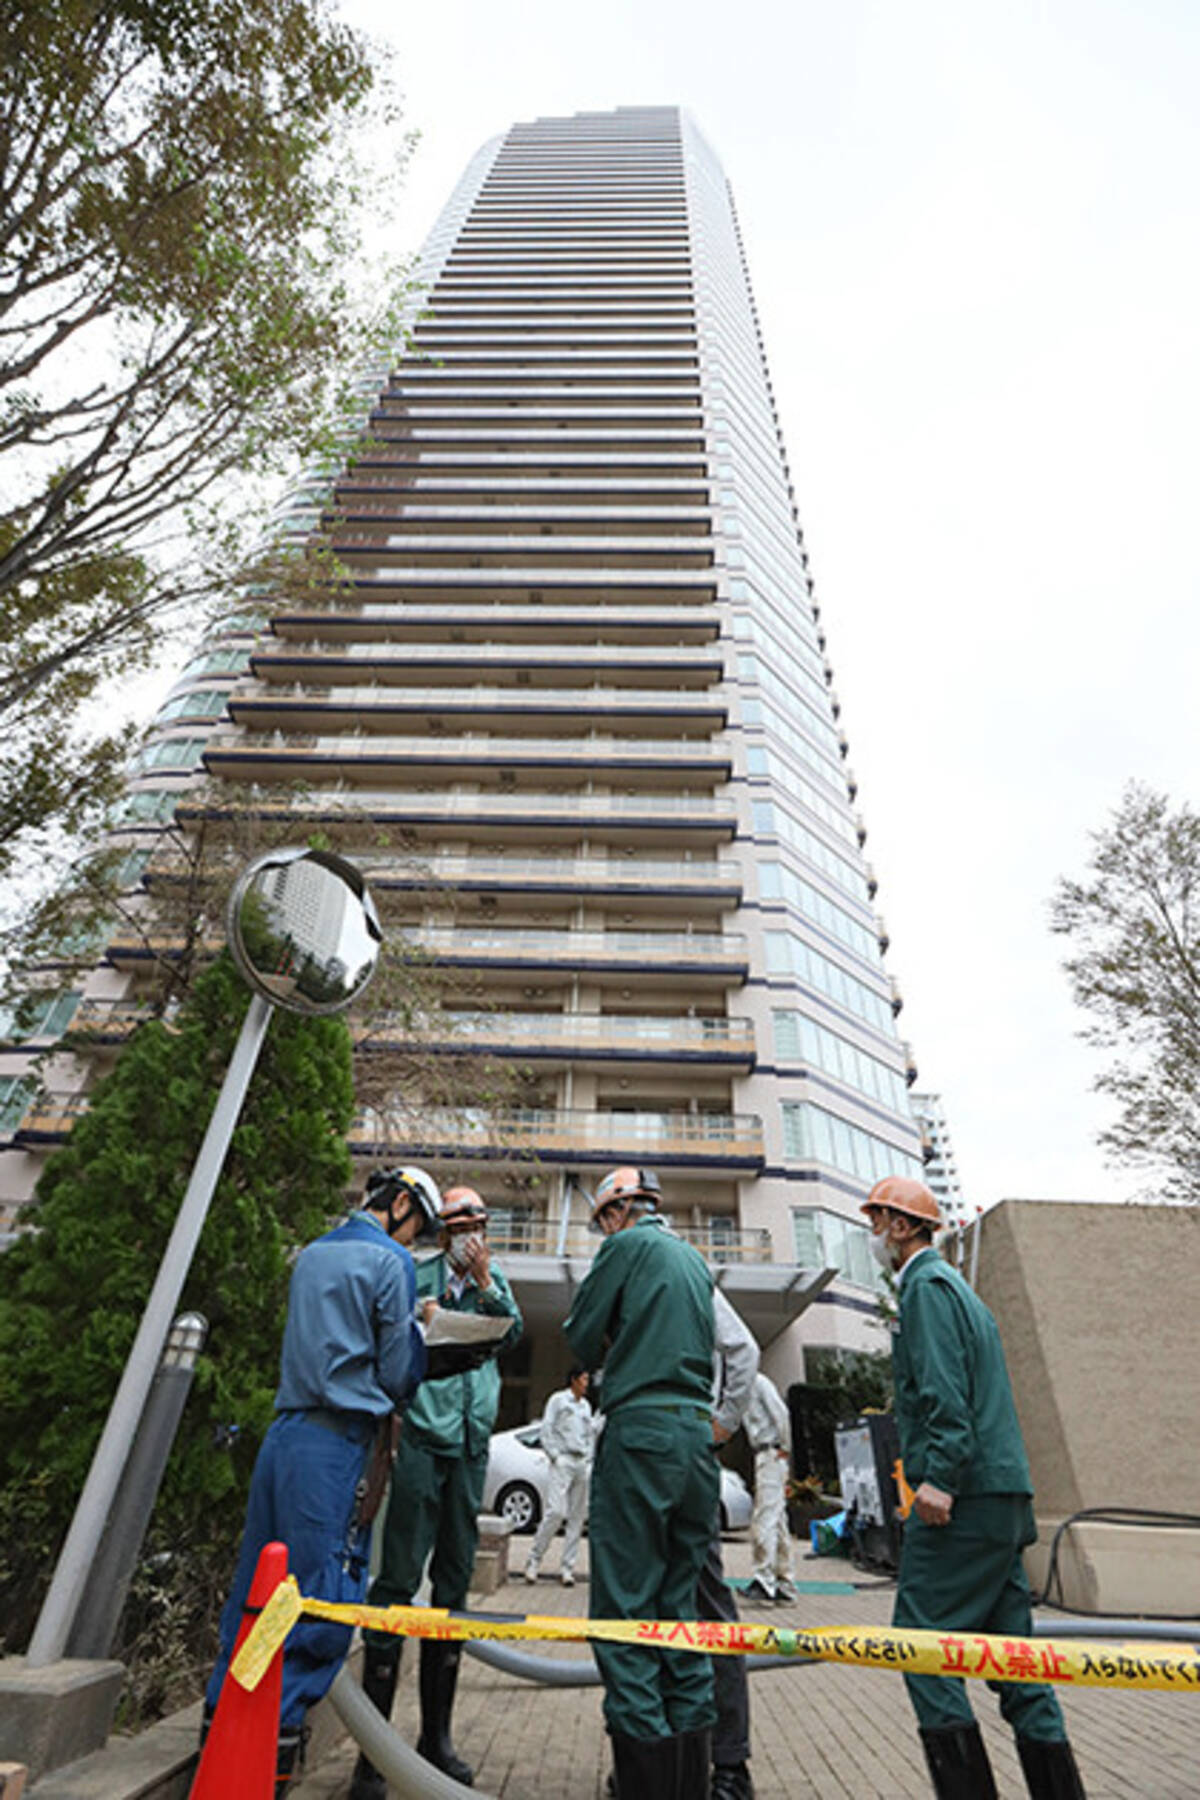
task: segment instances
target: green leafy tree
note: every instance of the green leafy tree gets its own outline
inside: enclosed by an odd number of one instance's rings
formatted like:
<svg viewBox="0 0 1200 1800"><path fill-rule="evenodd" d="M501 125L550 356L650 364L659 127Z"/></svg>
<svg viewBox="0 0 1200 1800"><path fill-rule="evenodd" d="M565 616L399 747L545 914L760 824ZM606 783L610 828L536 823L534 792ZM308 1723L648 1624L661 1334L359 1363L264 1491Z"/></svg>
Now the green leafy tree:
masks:
<svg viewBox="0 0 1200 1800"><path fill-rule="evenodd" d="M1146 1171L1163 1197L1200 1200L1200 816L1185 805L1173 812L1167 797L1136 783L1128 785L1107 829L1091 834L1092 855L1083 880L1061 879L1052 903L1052 930L1070 941L1071 953L1064 963L1075 1000L1091 1017L1079 1035L1112 1057L1093 1085L1116 1102L1116 1119L1098 1138L1116 1161Z"/></svg>
<svg viewBox="0 0 1200 1800"><path fill-rule="evenodd" d="M97 687L148 654L163 613L194 609L241 556L247 534L231 529L259 478L338 442L341 388L355 360L396 340L397 270L375 270L364 252L368 222L378 237L407 148L381 52L321 0L10 0L0 11L0 601L0 872L46 828L86 826L116 790L128 735L85 722Z"/></svg>
<svg viewBox="0 0 1200 1800"><path fill-rule="evenodd" d="M199 976L173 1022L151 1020L138 1031L65 1145L46 1165L33 1206L34 1228L0 1258L0 1605L9 1649L22 1645L28 1635L148 1295L244 1013L248 994L225 956ZM203 1311L211 1325L152 1523L152 1543L164 1556L142 1563L122 1652L134 1658L134 1689L151 1710L186 1693L211 1654L211 1632L237 1543L252 1458L272 1413L291 1253L322 1230L339 1209L352 1172L344 1135L354 1112L349 1032L340 1018L302 1019L279 1012L272 1021L186 1286L182 1304ZM164 1640L178 1652L164 1669Z"/></svg>

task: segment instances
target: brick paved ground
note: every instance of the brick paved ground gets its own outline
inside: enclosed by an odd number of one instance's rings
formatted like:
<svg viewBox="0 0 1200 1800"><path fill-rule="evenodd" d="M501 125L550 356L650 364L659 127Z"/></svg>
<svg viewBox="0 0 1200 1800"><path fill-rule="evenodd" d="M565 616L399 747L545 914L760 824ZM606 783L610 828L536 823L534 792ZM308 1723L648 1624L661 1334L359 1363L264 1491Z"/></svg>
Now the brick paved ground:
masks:
<svg viewBox="0 0 1200 1800"><path fill-rule="evenodd" d="M768 1670L751 1676L753 1771L758 1800L929 1800L930 1790L904 1686L896 1674L823 1666ZM609 1764L597 1689L552 1689L514 1680L465 1657L455 1721L457 1747L475 1765L478 1788L499 1800L601 1800ZM1064 1694L1064 1708L1090 1800L1195 1800L1200 1794L1200 1697L1091 1691ZM747 1617L813 1625L888 1621L891 1607L891 1584L875 1583L849 1594L826 1590L801 1595L794 1608L743 1608ZM488 1604L499 1610L583 1615L588 1607L586 1581L567 1591L550 1575L536 1589L513 1579ZM971 1684L1003 1800L1016 1800L1025 1793L1012 1741L986 1688ZM346 1793L354 1754L347 1747L297 1785L296 1800L331 1800ZM393 1722L411 1744L417 1736L415 1656L406 1654ZM797 1564L803 1581L864 1580L846 1565L822 1559ZM749 1574L749 1544L735 1539L726 1545L727 1572L735 1576ZM557 1658L587 1654L581 1647L553 1646L545 1652ZM516 1540L514 1566L521 1566L527 1543Z"/></svg>

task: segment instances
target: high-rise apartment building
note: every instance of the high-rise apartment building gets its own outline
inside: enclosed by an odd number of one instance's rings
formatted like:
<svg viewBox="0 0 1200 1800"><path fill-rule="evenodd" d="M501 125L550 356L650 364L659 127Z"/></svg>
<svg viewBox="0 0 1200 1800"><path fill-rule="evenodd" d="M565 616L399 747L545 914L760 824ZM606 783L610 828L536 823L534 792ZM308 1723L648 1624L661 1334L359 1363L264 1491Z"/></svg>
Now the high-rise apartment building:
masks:
<svg viewBox="0 0 1200 1800"><path fill-rule="evenodd" d="M924 1173L923 1179L939 1201L947 1225L965 1223L967 1210L957 1166L952 1137L941 1095L934 1093L914 1093L909 1096L914 1118L923 1137Z"/></svg>
<svg viewBox="0 0 1200 1800"><path fill-rule="evenodd" d="M309 602L241 601L189 664L154 723L124 825L142 860L163 817L225 814L246 801L324 829L362 863L390 929L407 931L454 979L462 1036L521 1070L519 1101L478 1117L415 1107L365 1116L356 1132L363 1155L401 1154L476 1183L499 1203L493 1236L533 1329L528 1377L539 1396L562 1371L557 1326L585 1257L583 1188L617 1161L655 1167L674 1221L710 1257L784 1383L801 1375L800 1346L881 1347L875 1272L858 1206L875 1177L922 1167L906 1082L915 1074L894 1022L901 1000L887 973L823 631L807 571L733 204L721 166L692 122L674 108L635 108L518 125L476 155L425 248L426 306L398 366L371 379L371 427L341 469L309 471L284 505L281 528L301 535L323 517L348 578ZM75 1015L92 1025L136 1016L138 955L117 940ZM13 1181L28 1184L36 1144L61 1136L79 1096L26 1110L8 1089Z"/></svg>

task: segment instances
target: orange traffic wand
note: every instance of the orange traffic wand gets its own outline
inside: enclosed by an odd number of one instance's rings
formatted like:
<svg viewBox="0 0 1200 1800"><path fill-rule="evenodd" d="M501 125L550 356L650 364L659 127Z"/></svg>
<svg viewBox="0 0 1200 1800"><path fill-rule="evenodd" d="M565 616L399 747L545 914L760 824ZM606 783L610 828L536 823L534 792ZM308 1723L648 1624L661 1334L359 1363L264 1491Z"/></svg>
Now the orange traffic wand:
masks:
<svg viewBox="0 0 1200 1800"><path fill-rule="evenodd" d="M276 1773L282 1678L282 1646L260 1684L250 1693L227 1672L190 1792L189 1800L272 1800ZM287 1573L287 1547L275 1541L262 1549L247 1598L233 1654L237 1652L259 1613Z"/></svg>

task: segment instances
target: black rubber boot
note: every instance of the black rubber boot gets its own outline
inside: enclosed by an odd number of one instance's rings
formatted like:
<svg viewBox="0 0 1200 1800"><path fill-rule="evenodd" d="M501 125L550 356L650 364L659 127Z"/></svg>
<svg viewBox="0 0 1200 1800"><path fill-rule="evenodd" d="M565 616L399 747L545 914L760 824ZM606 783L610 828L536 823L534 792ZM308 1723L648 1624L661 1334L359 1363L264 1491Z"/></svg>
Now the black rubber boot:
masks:
<svg viewBox="0 0 1200 1800"><path fill-rule="evenodd" d="M426 1639L421 1642L419 1680L421 1715L421 1732L417 1747L418 1753L435 1767L468 1788L473 1785L473 1769L455 1753L451 1737L451 1721L463 1646L459 1643L448 1643Z"/></svg>
<svg viewBox="0 0 1200 1800"><path fill-rule="evenodd" d="M304 1765L304 1750L307 1733L304 1728L281 1729L278 1740L275 1785L275 1800L282 1800L291 1792L294 1782L302 1777Z"/></svg>
<svg viewBox="0 0 1200 1800"><path fill-rule="evenodd" d="M677 1738L677 1792L681 1800L710 1800L710 1773L712 1742L712 1731L707 1728L680 1734Z"/></svg>
<svg viewBox="0 0 1200 1800"><path fill-rule="evenodd" d="M937 1800L998 1800L994 1778L978 1724L920 1731Z"/></svg>
<svg viewBox="0 0 1200 1800"><path fill-rule="evenodd" d="M398 1677L403 1640L397 1638L394 1643L379 1648L368 1641L364 1646L362 1685L364 1693L386 1720L390 1720ZM348 1800L385 1800L387 1785L385 1777L377 1770L364 1753L360 1753L354 1769Z"/></svg>
<svg viewBox="0 0 1200 1800"><path fill-rule="evenodd" d="M636 1739L613 1733L611 1739L614 1763L615 1792L619 1800L688 1800L679 1784L680 1741L676 1736L647 1740Z"/></svg>
<svg viewBox="0 0 1200 1800"><path fill-rule="evenodd" d="M1016 1741L1023 1772L1031 1800L1087 1800L1071 1745L1066 1741L1042 1741L1017 1737Z"/></svg>
<svg viewBox="0 0 1200 1800"><path fill-rule="evenodd" d="M754 1789L747 1763L743 1762L732 1765L714 1765L711 1774L710 1800L754 1800Z"/></svg>

